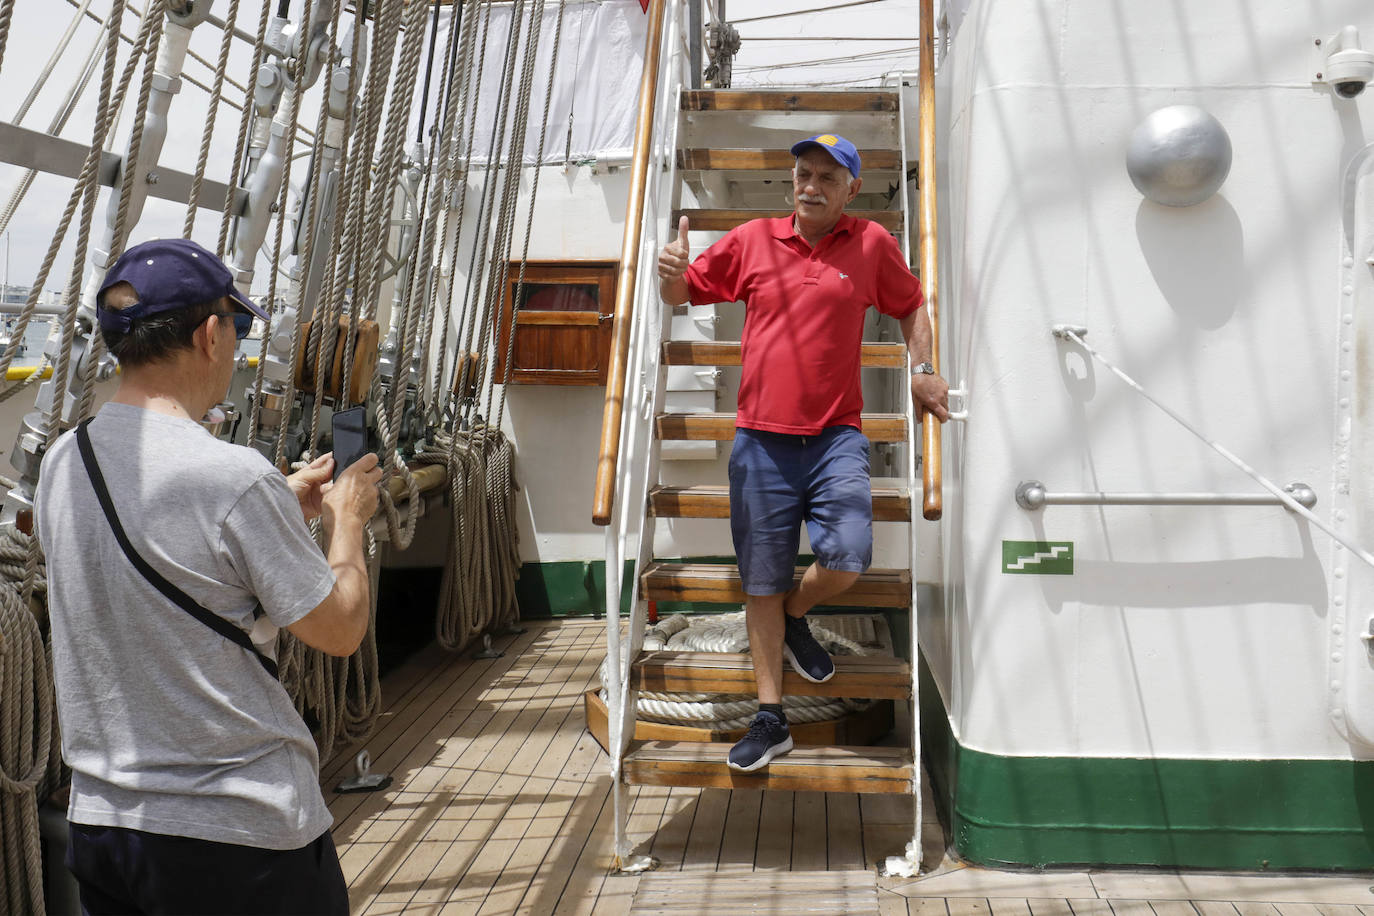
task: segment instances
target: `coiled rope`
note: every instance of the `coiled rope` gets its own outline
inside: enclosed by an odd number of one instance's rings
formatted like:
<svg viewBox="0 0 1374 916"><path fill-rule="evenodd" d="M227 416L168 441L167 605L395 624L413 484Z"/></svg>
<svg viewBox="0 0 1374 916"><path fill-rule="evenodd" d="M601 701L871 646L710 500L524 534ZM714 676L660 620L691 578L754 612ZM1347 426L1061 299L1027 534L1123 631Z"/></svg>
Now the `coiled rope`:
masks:
<svg viewBox="0 0 1374 916"><path fill-rule="evenodd" d="M752 696L691 693L675 693L640 691L637 702L636 718L648 721L727 731L748 727L757 710L757 698ZM679 614L666 617L647 630L643 644L644 651L665 650L729 653L748 653L749 641L744 611L728 614L691 617ZM871 705L872 700L788 695L781 700L789 722L797 723L828 721ZM826 627L810 621L813 636L832 655L870 655L862 645ZM606 669L603 661L602 680L604 686Z"/></svg>

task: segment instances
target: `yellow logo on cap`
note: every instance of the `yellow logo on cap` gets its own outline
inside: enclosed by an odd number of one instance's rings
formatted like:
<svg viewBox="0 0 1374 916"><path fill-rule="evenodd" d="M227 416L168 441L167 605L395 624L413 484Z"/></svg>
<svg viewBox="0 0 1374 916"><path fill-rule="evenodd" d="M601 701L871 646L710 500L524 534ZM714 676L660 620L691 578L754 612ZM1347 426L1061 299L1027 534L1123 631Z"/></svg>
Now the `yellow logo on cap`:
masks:
<svg viewBox="0 0 1374 916"><path fill-rule="evenodd" d="M820 135L815 138L815 142L828 146L835 146L839 139L833 135Z"/></svg>

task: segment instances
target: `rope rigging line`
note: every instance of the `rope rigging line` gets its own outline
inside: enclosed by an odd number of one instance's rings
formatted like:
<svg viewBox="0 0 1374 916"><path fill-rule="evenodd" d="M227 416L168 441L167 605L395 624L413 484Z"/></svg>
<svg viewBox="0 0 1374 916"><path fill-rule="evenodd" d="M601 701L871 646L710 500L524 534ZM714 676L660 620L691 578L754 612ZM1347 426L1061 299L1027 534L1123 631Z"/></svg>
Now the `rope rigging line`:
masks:
<svg viewBox="0 0 1374 916"><path fill-rule="evenodd" d="M183 229L183 237L189 240L192 236L204 177L216 124L219 105L223 90L231 47L240 6L240 0L231 0L223 33L206 119L187 204L187 211ZM226 202L226 210L231 206ZM247 100L245 90L245 108Z"/></svg>
<svg viewBox="0 0 1374 916"><path fill-rule="evenodd" d="M2 71L5 51L12 22L14 0L0 0L0 69Z"/></svg>
<svg viewBox="0 0 1374 916"><path fill-rule="evenodd" d="M497 236L492 253L493 282L488 286L484 309L484 321L480 352L486 352L493 346L496 327L499 322L509 274L516 202L523 169L525 138L528 122L528 112L537 44L542 22L543 0L535 0L535 11L524 56L513 128L507 148L504 184ZM494 363L489 368L483 415L491 419L495 386Z"/></svg>
<svg viewBox="0 0 1374 916"><path fill-rule="evenodd" d="M522 0L515 0L512 6L511 23L507 38L507 44L497 97L502 101L488 147L479 206L479 213L490 213L496 201L500 172L496 151L505 133L509 114L508 89L514 68L520 21L517 17L517 7L523 8ZM490 226L490 220L482 220L470 255L466 302L469 307L462 353L473 352L477 329L480 324L485 331L488 297L482 294L487 290L487 274ZM477 309L471 306L478 301L482 304Z"/></svg>
<svg viewBox="0 0 1374 916"><path fill-rule="evenodd" d="M445 390L443 383L447 361L448 339L451 328L453 303L456 291L456 280L467 201L467 176L470 166L476 126L477 104L474 100L479 96L483 69L478 62L485 59L486 42L489 31L491 4L488 0L483 22L480 49L476 55L470 53L476 27L468 28L464 46L464 73L459 85L463 89L459 104L466 104L470 114L465 134L465 150L463 156L462 178L455 190L458 195L458 211L454 219L451 253L448 264L449 286L443 300L443 317L440 326L440 340L437 348L438 358L433 377L432 394L436 405L449 402L452 396L452 389ZM473 8L480 7L480 0L472 0ZM455 352L455 363L460 359Z"/></svg>
<svg viewBox="0 0 1374 916"><path fill-rule="evenodd" d="M0 718L6 740L0 744L0 834L4 836L0 857L4 859L3 896L12 912L41 912L43 908L41 853L38 840L37 807L39 780L53 772L53 716L48 652L29 603L41 591L42 568L36 539L29 538L20 550L24 558L22 569L15 568L17 557L7 550L4 583L0 587L0 634L5 651L0 652ZM77 280L67 288L67 313L58 365L64 374L69 356L86 241L99 187L97 169L104 140L113 123L114 79L123 9L121 5L110 17L106 38L105 55L91 141L83 167L40 270L40 276L18 321L15 337L0 363L7 370L36 304L36 292L42 288L79 204L83 211L83 225L75 256ZM152 23L144 21L145 42ZM55 402L60 410L63 398L60 393ZM137 55L131 56L130 68L136 63Z"/></svg>
<svg viewBox="0 0 1374 916"><path fill-rule="evenodd" d="M513 300L506 356L504 363L506 369L493 425L500 429L504 418L505 398L513 371L515 331L521 305L535 210L546 142L554 79L557 68L566 0L560 0L552 48L552 56L545 91L544 107L529 200L523 247L520 260L520 268Z"/></svg>
<svg viewBox="0 0 1374 916"><path fill-rule="evenodd" d="M240 183L245 174L245 164L249 143L249 130L253 117L253 108L250 97L246 94L241 114L232 167L229 173L233 183ZM250 78L255 79L266 55L265 38L271 15L271 0L263 0L250 69ZM226 254L233 217L232 194L226 198L225 206L221 216L220 230L216 250L217 256L223 259ZM259 362L260 367L265 363L267 334L264 338L264 349ZM255 423L249 430L255 430ZM262 376L259 368L259 381Z"/></svg>
<svg viewBox="0 0 1374 916"><path fill-rule="evenodd" d="M81 172L71 191L69 198L24 306L15 322L10 343L0 358L0 377L7 372L17 354L29 322L36 308L38 299L46 283L78 207L89 193L92 207L98 190L98 168L106 136L113 124L115 106L112 97L121 99L139 59L137 54L131 55L116 88L113 73L118 52L119 18L111 16L113 25L107 29L105 55L92 140ZM84 223L89 224L89 213ZM69 289L65 298L71 298Z"/></svg>

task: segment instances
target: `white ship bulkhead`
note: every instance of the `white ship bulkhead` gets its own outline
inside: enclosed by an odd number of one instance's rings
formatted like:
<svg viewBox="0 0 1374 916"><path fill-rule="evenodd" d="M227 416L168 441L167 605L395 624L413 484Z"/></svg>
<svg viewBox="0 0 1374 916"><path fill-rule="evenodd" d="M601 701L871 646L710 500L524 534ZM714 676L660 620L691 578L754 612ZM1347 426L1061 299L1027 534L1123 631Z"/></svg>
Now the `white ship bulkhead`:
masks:
<svg viewBox="0 0 1374 916"><path fill-rule="evenodd" d="M1080 345L1051 336L1056 323L1086 327L1085 340L1173 410L1281 486L1301 481L1318 495L1314 511L1367 549L1374 542L1368 329L1373 302L1374 196L1369 94L1346 100L1314 81L1314 45L1353 23L1374 42L1374 20L1364 3L1113 4L1052 0L1030 4L975 0L959 20L939 77L945 374L968 391L969 420L948 433L945 521L927 527L944 549L943 599L922 609L923 650L942 706L951 762L940 787L954 806L955 839L972 859L1028 862L1101 861L1246 867L1353 867L1369 858L1362 801L1373 772L1352 763L1374 756L1374 663L1364 640L1374 614L1374 571L1284 506L1017 505L1017 485L1038 480L1047 492L1261 494L1261 487L1093 359ZM1155 110L1192 105L1212 114L1229 136L1234 162L1220 192L1193 206L1163 206L1141 196L1125 167L1132 132ZM1332 804L1295 814L1294 780ZM1071 548L1071 574L1062 560L1010 542L1042 542Z"/></svg>

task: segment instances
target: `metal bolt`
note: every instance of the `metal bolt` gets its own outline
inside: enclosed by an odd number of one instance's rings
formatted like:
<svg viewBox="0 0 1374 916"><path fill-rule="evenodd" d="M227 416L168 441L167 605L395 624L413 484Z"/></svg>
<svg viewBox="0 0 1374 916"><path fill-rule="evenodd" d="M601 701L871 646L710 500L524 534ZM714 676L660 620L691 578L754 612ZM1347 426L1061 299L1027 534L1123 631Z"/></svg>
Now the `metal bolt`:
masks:
<svg viewBox="0 0 1374 916"><path fill-rule="evenodd" d="M150 185L155 185L159 182L160 178L156 171L148 171L146 178L146 183Z"/></svg>

